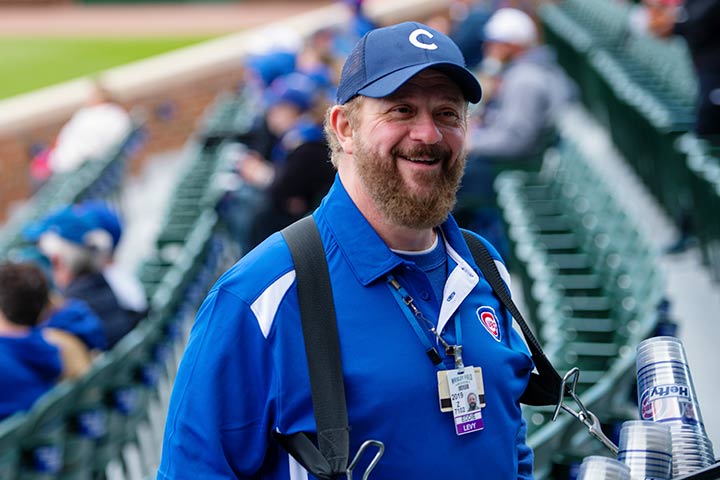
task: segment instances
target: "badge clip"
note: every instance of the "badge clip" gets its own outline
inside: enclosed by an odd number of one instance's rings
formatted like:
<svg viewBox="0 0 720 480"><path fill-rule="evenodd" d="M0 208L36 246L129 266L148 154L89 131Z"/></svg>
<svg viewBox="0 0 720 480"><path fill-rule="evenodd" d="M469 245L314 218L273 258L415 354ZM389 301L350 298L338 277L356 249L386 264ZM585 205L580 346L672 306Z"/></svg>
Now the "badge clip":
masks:
<svg viewBox="0 0 720 480"><path fill-rule="evenodd" d="M462 357L462 345L447 345L446 348L446 355L452 355L454 359L455 367L456 369L460 369L464 367L464 363Z"/></svg>
<svg viewBox="0 0 720 480"><path fill-rule="evenodd" d="M589 434L593 436L603 443L615 456L618 452L618 448L602 431L598 418L584 406L576 393L576 388L579 377L580 371L576 366L566 373L562 380L560 387L559 401L555 408L552 421L555 421L561 409L570 414L587 427ZM580 410L576 411L564 404L566 394L569 394Z"/></svg>

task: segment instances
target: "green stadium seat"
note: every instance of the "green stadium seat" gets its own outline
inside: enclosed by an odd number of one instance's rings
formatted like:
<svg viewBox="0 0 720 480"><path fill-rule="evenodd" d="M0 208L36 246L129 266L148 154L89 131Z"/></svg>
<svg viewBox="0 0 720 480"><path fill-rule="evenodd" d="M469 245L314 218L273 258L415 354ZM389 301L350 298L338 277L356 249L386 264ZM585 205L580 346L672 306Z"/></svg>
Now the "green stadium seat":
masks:
<svg viewBox="0 0 720 480"><path fill-rule="evenodd" d="M95 478L93 473L98 463L105 465L114 454L107 439L108 431L108 423L112 412L106 398L117 367L110 354L104 353L95 359L89 371L77 381L75 402L71 406L68 414L69 420L69 426L62 475L63 480Z"/></svg>
<svg viewBox="0 0 720 480"><path fill-rule="evenodd" d="M610 412L608 407L626 398L632 381L629 374L634 368L632 353L636 344L648 335L657 320L654 309L665 288L657 271L654 254L588 161L576 146L563 139L560 145L546 156L541 170L537 173L511 171L501 173L495 185L519 270L525 301L533 327L548 357L561 374L575 367L582 369L576 389L586 405L597 413ZM570 439L577 428L567 416L559 419L560 424L547 424L552 412L547 409L526 407L523 412L528 421L528 439L543 465L550 464L550 457L570 445Z"/></svg>
<svg viewBox="0 0 720 480"><path fill-rule="evenodd" d="M21 441L25 438L27 426L25 413L18 413L7 418L0 422L0 478L7 480L15 480L20 471L21 457Z"/></svg>
<svg viewBox="0 0 720 480"><path fill-rule="evenodd" d="M25 420L25 435L21 442L23 455L20 473L18 479L23 480L48 480L56 478L62 471L69 426L70 411L76 400L76 389L73 383L64 381L60 383L38 399L29 412Z"/></svg>

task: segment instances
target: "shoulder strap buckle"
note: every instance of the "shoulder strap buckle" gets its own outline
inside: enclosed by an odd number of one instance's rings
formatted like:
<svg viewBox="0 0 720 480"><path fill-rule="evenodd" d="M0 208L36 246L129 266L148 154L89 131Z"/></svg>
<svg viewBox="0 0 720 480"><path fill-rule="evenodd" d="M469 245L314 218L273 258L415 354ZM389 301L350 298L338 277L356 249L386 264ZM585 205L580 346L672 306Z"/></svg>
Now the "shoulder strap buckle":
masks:
<svg viewBox="0 0 720 480"><path fill-rule="evenodd" d="M595 437L615 455L618 453L618 447L603 433L597 416L586 408L576 393L576 388L579 377L580 371L576 366L565 374L562 380L559 395L559 401L555 408L552 421L555 421L561 409L570 414L587 427L589 434ZM580 411L576 411L564 403L566 395L570 396L577 406Z"/></svg>

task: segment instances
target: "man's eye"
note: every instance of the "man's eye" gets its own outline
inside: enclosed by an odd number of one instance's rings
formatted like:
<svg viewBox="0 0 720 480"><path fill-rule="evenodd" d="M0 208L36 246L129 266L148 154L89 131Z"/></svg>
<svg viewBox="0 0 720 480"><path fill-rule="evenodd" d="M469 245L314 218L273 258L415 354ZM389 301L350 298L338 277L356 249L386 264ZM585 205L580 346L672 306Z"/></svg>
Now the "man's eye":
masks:
<svg viewBox="0 0 720 480"><path fill-rule="evenodd" d="M411 113L411 109L409 107L405 106L398 106L393 108L393 112L395 112L401 114L407 114Z"/></svg>
<svg viewBox="0 0 720 480"><path fill-rule="evenodd" d="M445 111L441 112L439 117L441 121L449 123L456 123L460 120L460 116L458 112L451 110L447 110L449 111Z"/></svg>

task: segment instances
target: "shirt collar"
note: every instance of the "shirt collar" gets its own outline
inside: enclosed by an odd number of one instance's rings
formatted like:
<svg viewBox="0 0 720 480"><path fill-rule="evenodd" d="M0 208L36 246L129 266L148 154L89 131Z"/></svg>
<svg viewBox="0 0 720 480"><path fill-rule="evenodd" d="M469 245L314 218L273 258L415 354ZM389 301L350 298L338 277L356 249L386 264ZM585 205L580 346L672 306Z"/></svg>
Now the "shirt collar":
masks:
<svg viewBox="0 0 720 480"><path fill-rule="evenodd" d="M314 215L321 231L327 230L330 236L334 237L339 248L359 282L365 286L380 278L384 277L402 263L402 259L390 250L361 213L346 191L337 174L334 183ZM459 228L451 216L441 225L446 241L464 258L471 258ZM470 261L474 268L474 262Z"/></svg>

